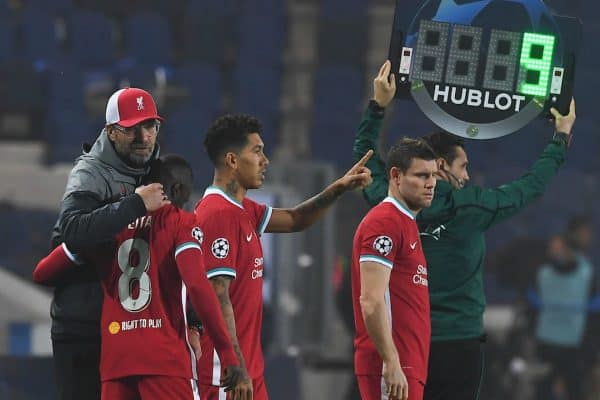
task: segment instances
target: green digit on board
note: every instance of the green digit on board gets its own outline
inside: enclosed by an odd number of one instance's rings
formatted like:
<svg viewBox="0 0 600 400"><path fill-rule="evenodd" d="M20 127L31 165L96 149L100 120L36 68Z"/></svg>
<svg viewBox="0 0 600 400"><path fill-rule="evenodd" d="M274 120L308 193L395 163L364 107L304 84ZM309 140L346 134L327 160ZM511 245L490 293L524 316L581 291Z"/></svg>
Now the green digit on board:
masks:
<svg viewBox="0 0 600 400"><path fill-rule="evenodd" d="M548 86L555 42L555 37L551 35L528 33L524 33L520 59L520 64L517 91L522 94L545 97L548 92Z"/></svg>

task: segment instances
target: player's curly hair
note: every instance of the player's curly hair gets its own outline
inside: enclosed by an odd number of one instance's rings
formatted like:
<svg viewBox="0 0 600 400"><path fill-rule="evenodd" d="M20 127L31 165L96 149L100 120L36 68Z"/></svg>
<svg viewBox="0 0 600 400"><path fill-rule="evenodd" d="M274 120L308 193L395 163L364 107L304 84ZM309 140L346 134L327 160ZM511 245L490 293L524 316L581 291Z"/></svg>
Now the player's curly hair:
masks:
<svg viewBox="0 0 600 400"><path fill-rule="evenodd" d="M399 169L404 173L408 170L411 164L412 160L416 158L428 161L437 159L434 151L424 139L420 138L415 138L403 137L388 151L386 165L386 170L389 172L392 167L395 167Z"/></svg>
<svg viewBox="0 0 600 400"><path fill-rule="evenodd" d="M222 161L224 155L230 151L239 152L248 142L247 135L254 133L262 134L262 126L258 119L246 114L240 114L232 115L228 114L220 117L215 120L211 127L207 130L204 141L204 145L210 159L215 166L219 165Z"/></svg>
<svg viewBox="0 0 600 400"><path fill-rule="evenodd" d="M458 137L444 131L438 131L423 137L423 138L435 152L438 158L443 158L448 164L452 164L457 156L456 148L460 147L464 149L464 140Z"/></svg>

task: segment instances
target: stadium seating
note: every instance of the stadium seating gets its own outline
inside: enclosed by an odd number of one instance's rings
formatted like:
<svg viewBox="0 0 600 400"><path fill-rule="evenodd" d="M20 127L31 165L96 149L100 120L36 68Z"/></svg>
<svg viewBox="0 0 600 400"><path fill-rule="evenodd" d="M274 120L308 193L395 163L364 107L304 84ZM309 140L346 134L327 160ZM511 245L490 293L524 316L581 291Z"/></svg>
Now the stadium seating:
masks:
<svg viewBox="0 0 600 400"><path fill-rule="evenodd" d="M176 153L186 158L192 165L195 181L196 189L202 190L212 182L213 172L213 167L204 149L203 142L204 135L212 120L212 116L205 113L189 102L166 116L167 122L161 131L160 136L162 153Z"/></svg>
<svg viewBox="0 0 600 400"><path fill-rule="evenodd" d="M368 34L367 1L363 0L342 1L338 0L323 0L321 8L321 14L319 20L319 28L318 49L319 61L321 65L334 64L350 64L359 66L364 64L366 57L366 49Z"/></svg>
<svg viewBox="0 0 600 400"><path fill-rule="evenodd" d="M16 41L16 34L17 36L16 25L13 19L4 17L0 17L0 64L12 61L14 60L17 54Z"/></svg>
<svg viewBox="0 0 600 400"><path fill-rule="evenodd" d="M286 10L287 2L279 0L244 0L241 4L241 10L242 14L252 13L261 14L268 14L272 16L282 16L286 14Z"/></svg>
<svg viewBox="0 0 600 400"><path fill-rule="evenodd" d="M244 67L250 62L256 65L261 65L273 67L277 67L281 64L285 38L284 20L282 16L275 14L264 14L251 12L241 16L239 22L239 54L237 60L239 66Z"/></svg>
<svg viewBox="0 0 600 400"><path fill-rule="evenodd" d="M22 17L23 52L26 59L37 64L42 68L47 64L53 62L59 56L60 46L56 30L55 21L53 17L38 9L28 7L23 11Z"/></svg>
<svg viewBox="0 0 600 400"><path fill-rule="evenodd" d="M39 259L47 254L49 247L51 231L57 217L57 212L42 210L18 208L10 204L2 203L0 207L0 217L3 222L0 227L0 232L5 241L0 257L0 264L16 274L29 281L33 267Z"/></svg>
<svg viewBox="0 0 600 400"><path fill-rule="evenodd" d="M253 65L246 66L237 66L235 73L235 89L233 111L237 112L241 112L253 115L263 120L276 121L279 114L281 91L281 70L278 68L272 68Z"/></svg>
<svg viewBox="0 0 600 400"><path fill-rule="evenodd" d="M13 138L30 139L39 139L41 135L41 127L46 106L44 94L44 89L42 77L33 68L30 63L16 61L0 65L0 115L8 115L12 118L16 117L24 121L28 121L29 132L22 132L19 130L13 132L7 127L0 127L5 137L9 139Z"/></svg>
<svg viewBox="0 0 600 400"><path fill-rule="evenodd" d="M185 29L183 33L184 45L184 56L188 62L204 62L218 65L226 62L233 57L235 43L238 37L237 25L235 21L235 9L233 1L201 0L193 0L188 3L183 22Z"/></svg>
<svg viewBox="0 0 600 400"><path fill-rule="evenodd" d="M211 115L220 111L222 99L221 70L215 64L199 63L186 63L174 69L170 83L181 86L186 89L189 101L195 108Z"/></svg>
<svg viewBox="0 0 600 400"><path fill-rule="evenodd" d="M124 34L126 50L127 54L133 58L137 64L154 66L161 65L170 65L172 62L172 32L167 20L161 16L157 14L149 12L143 12L130 17L125 21L124 28Z"/></svg>
<svg viewBox="0 0 600 400"><path fill-rule="evenodd" d="M54 377L54 363L51 357L24 357L4 356L0 358L0 398L5 399L19 400L38 399L52 400L56 399L55 393L56 387ZM32 384L31 377L35 375L35 384Z"/></svg>
<svg viewBox="0 0 600 400"><path fill-rule="evenodd" d="M41 12L55 16L62 16L66 15L74 8L72 0L54 0L50 1L46 0L27 0L26 3L28 6L36 9L41 11Z"/></svg>
<svg viewBox="0 0 600 400"><path fill-rule="evenodd" d="M69 35L71 46L71 54L83 67L112 66L115 58L115 48L113 26L113 21L101 13L89 11L78 10L71 14L69 25Z"/></svg>
<svg viewBox="0 0 600 400"><path fill-rule="evenodd" d="M354 18L366 18L369 4L369 0L321 0L321 13L324 17L339 18L345 18L349 17Z"/></svg>
<svg viewBox="0 0 600 400"><path fill-rule="evenodd" d="M342 65L336 66L327 65L319 68L315 73L314 94L313 127L310 131L312 154L316 160L335 162L338 167L344 168L351 165L352 159L352 144L360 119L362 105L364 101L363 89L364 83L361 73L356 67Z"/></svg>

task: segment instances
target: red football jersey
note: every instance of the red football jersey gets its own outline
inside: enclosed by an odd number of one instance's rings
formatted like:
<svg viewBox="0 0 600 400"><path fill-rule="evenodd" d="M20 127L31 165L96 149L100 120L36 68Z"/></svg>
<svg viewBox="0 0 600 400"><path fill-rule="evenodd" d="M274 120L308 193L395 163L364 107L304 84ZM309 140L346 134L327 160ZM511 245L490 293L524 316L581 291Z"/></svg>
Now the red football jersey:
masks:
<svg viewBox="0 0 600 400"><path fill-rule="evenodd" d="M133 222L116 236L116 258L113 252L105 253L109 261L98 263L95 259L104 290L104 299L101 323L101 380L110 380L133 375L162 375L189 378L197 378L195 357L188 341L186 325L186 308L187 288L183 282L181 272L188 275L183 277L194 286L194 294L205 293L199 304L209 303L218 309L218 302L207 280L203 289L195 283L203 278L201 247L203 236L194 216L169 204ZM229 345L231 350L227 356L228 361L237 364L233 350ZM185 270L178 269L182 259L192 267ZM221 317L219 333L226 334L226 329ZM111 263L113 268L104 268L107 264Z"/></svg>
<svg viewBox="0 0 600 400"><path fill-rule="evenodd" d="M360 303L360 262L370 261L381 264L381 268L391 268L389 286L385 296L392 329L392 334L405 375L426 382L430 339L430 311L426 262L420 241L418 228L414 219L414 214L394 198L388 197L367 214L361 222L354 236L352 262L352 293L356 331L354 343L355 347L355 374L360 375L380 375L383 367L382 360L367 332L363 319Z"/></svg>
<svg viewBox="0 0 600 400"><path fill-rule="evenodd" d="M235 317L238 340L250 378L255 379L263 376L264 362L260 340L262 323L263 299L262 295L263 275L263 254L260 237L268 224L273 209L245 198L241 204L221 190L215 187L209 187L195 209L197 221L204 233L204 262L208 278L219 276L226 276L234 278L230 284L229 293ZM203 354L199 362L199 384L218 386L223 373L221 362L209 337L202 335L202 346Z"/></svg>

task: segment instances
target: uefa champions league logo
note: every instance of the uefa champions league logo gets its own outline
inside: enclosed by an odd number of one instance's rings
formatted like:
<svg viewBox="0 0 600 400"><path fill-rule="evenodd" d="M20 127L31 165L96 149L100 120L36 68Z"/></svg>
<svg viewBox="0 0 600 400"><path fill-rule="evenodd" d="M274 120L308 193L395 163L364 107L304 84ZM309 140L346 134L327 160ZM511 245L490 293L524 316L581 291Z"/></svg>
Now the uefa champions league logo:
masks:
<svg viewBox="0 0 600 400"><path fill-rule="evenodd" d="M387 236L379 236L374 240L373 247L380 255L385 256L389 255L393 247L393 243L392 239Z"/></svg>
<svg viewBox="0 0 600 400"><path fill-rule="evenodd" d="M211 249L212 253L216 258L223 259L227 257L229 253L230 246L228 240L224 238L219 238L215 240L214 240L211 246Z"/></svg>

